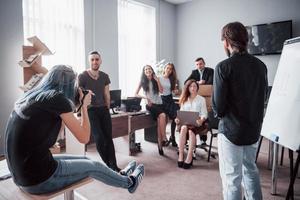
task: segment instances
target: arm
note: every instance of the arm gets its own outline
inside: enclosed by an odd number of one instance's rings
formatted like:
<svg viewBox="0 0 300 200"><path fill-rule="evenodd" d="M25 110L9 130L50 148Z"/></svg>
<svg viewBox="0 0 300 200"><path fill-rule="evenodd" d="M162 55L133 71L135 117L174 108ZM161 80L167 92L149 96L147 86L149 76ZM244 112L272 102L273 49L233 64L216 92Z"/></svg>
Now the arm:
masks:
<svg viewBox="0 0 300 200"><path fill-rule="evenodd" d="M206 84L212 85L213 84L214 70L210 68L206 68L209 69L208 73L208 77L205 83Z"/></svg>
<svg viewBox="0 0 300 200"><path fill-rule="evenodd" d="M222 65L218 64L216 67L214 77L214 86L212 99L213 109L215 113L216 113L218 117L223 117L226 113L227 102L228 88L228 84L226 81L226 75L224 71L224 69L222 69Z"/></svg>
<svg viewBox="0 0 300 200"><path fill-rule="evenodd" d="M199 117L196 122L197 122L197 123L200 127L207 118L207 110L206 101L204 97L199 103L200 103L200 108Z"/></svg>
<svg viewBox="0 0 300 200"><path fill-rule="evenodd" d="M105 103L108 109L110 108L110 95L109 88L109 84L105 86L104 91L104 97Z"/></svg>
<svg viewBox="0 0 300 200"><path fill-rule="evenodd" d="M141 88L141 84L139 84L138 88L137 88L135 93L135 97L138 97L143 99L147 99L147 97L143 95L140 95L139 93Z"/></svg>
<svg viewBox="0 0 300 200"><path fill-rule="evenodd" d="M84 99L84 101L81 110L81 118L77 118L75 117L73 112L63 113L60 116L62 119L64 123L76 138L80 143L84 143L84 144L88 143L88 142L90 138L90 124L87 110L87 106L91 103L91 98L92 92L90 91L86 96Z"/></svg>
<svg viewBox="0 0 300 200"><path fill-rule="evenodd" d="M158 77L155 75L153 77L156 81L158 85L159 92L162 93L163 92L163 88Z"/></svg>
<svg viewBox="0 0 300 200"><path fill-rule="evenodd" d="M188 80L193 79L197 81L199 81L199 74L198 77L196 73L199 72L194 70L193 70L189 77L185 80L184 85Z"/></svg>

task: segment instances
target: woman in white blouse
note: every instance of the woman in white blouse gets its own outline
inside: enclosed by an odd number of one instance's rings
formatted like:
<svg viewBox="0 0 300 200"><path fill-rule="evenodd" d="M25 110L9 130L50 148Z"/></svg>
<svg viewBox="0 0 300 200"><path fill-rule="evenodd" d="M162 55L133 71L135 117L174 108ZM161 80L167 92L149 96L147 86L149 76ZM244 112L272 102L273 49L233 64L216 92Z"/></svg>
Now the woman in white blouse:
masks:
<svg viewBox="0 0 300 200"><path fill-rule="evenodd" d="M180 131L179 144L179 148L178 167L181 168L188 169L192 166L193 162L193 151L195 147L196 143L196 134L206 131L207 127L206 121L207 117L207 112L206 103L204 97L198 95L199 86L196 81L192 79L186 82L185 86L179 101L180 105L180 110L185 111L194 111L199 112L199 117L196 121L198 126L188 125L181 125ZM189 147L187 156L184 162L184 149L187 139L189 139ZM176 124L180 124L180 121L177 117L175 120Z"/></svg>
<svg viewBox="0 0 300 200"><path fill-rule="evenodd" d="M161 86L159 81L154 72L152 67L149 65L147 65L143 67L143 71L142 73L140 82L135 94L138 97L146 99L147 101L146 109L150 111L150 115L151 114L153 119L157 121L157 128L158 144L158 148L159 154L163 156L164 155L162 142L166 137L166 115L163 108L162 100L159 94L162 90L162 86ZM144 95L139 95L139 92L142 87L144 91Z"/></svg>

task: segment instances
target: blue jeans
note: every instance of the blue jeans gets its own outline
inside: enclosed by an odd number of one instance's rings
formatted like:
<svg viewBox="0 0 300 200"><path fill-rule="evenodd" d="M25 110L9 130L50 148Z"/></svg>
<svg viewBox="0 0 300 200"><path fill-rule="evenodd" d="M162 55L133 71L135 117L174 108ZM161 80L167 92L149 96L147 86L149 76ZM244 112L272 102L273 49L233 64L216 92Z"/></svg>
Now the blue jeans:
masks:
<svg viewBox="0 0 300 200"><path fill-rule="evenodd" d="M244 190L244 195L247 200L262 200L262 195L259 174L259 172L255 162L257 148L258 146L258 142L252 145L238 146L230 142L221 132L218 136L218 145L219 163L220 173L222 181L223 191L223 196L224 200L242 200L242 185Z"/></svg>
<svg viewBox="0 0 300 200"><path fill-rule="evenodd" d="M91 177L104 183L112 186L125 188L129 188L132 184L132 180L127 176L123 176L107 167L107 166L97 161L90 160L89 158L82 156L62 155L58 155L54 157L58 164L57 168L52 176L45 181L39 184L32 186L20 187L25 191L29 193L35 194L39 194L53 192L61 189L78 181L88 177Z"/></svg>

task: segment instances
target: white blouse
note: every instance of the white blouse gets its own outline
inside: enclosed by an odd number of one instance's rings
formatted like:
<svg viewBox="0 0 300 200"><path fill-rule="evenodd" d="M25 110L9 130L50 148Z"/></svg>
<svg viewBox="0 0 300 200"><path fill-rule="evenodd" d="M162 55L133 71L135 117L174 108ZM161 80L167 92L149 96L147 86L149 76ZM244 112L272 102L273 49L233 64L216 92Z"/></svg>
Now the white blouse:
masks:
<svg viewBox="0 0 300 200"><path fill-rule="evenodd" d="M192 111L199 112L199 117L207 119L207 110L205 98L199 95L197 95L192 101L189 97L188 100L186 102L181 105L180 110L185 111Z"/></svg>
<svg viewBox="0 0 300 200"><path fill-rule="evenodd" d="M158 94L160 93L156 93L155 95L153 88L153 85L151 81L149 81L149 91L147 92L144 91L145 96L149 99L150 99L152 103L157 104L162 104L162 100L160 95Z"/></svg>
<svg viewBox="0 0 300 200"><path fill-rule="evenodd" d="M161 76L159 77L158 77L161 84L163 88L163 90L162 95L165 96L169 95L173 92L171 90L171 86L170 79L168 78L166 78L162 76Z"/></svg>

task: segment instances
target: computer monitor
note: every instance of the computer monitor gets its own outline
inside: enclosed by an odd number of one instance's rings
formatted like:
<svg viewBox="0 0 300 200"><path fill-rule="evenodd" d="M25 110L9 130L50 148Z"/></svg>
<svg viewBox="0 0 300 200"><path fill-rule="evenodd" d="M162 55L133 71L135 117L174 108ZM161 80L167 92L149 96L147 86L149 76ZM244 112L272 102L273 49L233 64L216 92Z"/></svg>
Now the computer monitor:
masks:
<svg viewBox="0 0 300 200"><path fill-rule="evenodd" d="M140 107L141 99L142 98L134 97L127 97L127 99L123 99L122 102L125 106L126 108L126 112L136 112L141 110L141 105Z"/></svg>
<svg viewBox="0 0 300 200"><path fill-rule="evenodd" d="M110 90L110 107L112 110L114 115L115 114L117 113L115 111L114 108L118 108L121 107L121 90L119 89L115 90Z"/></svg>

